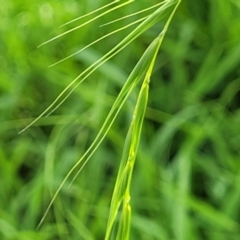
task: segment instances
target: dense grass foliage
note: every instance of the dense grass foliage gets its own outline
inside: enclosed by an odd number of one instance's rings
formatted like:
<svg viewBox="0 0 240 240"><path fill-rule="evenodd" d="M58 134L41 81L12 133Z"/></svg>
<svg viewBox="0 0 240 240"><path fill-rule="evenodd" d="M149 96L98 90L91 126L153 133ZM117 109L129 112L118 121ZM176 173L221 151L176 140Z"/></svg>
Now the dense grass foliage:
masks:
<svg viewBox="0 0 240 240"><path fill-rule="evenodd" d="M52 67L48 67L110 32L134 22L146 15L142 13L105 26L101 25L159 3L159 1L135 1L39 48L37 46L54 37L93 18L89 16L59 28L63 24L107 4L106 0L21 1L7 0L0 3L0 178L1 182L0 201L0 240L52 240L56 239L83 240L104 239L112 196L124 147L128 146L129 130L134 109L147 103L138 101L141 85L137 85L127 100L104 140L78 176L72 181L77 168L63 186L39 229L36 229L54 194L70 170L95 139L115 100L131 72L148 47L159 34L167 20L168 14L149 30L145 32L121 52L98 69L75 90L63 104L48 116L41 119L23 133L17 134L47 108L63 89L82 72L105 54L136 28L136 24L117 33ZM157 240L208 240L238 240L240 236L240 115L239 107L240 99L240 6L237 0L200 1L182 0L167 31L155 63L149 86L148 101L146 111L141 111L145 116L130 188L131 198L131 226L130 239Z"/></svg>

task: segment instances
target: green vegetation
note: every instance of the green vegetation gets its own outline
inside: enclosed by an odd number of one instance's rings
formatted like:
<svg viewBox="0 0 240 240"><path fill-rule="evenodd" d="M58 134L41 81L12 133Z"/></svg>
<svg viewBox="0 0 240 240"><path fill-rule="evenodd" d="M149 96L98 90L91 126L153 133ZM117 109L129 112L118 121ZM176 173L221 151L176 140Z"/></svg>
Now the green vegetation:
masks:
<svg viewBox="0 0 240 240"><path fill-rule="evenodd" d="M71 21L110 3L104 0L69 0L55 1L38 0L33 2L8 0L1 3L0 8L0 172L1 187L0 196L0 239L8 240L103 239L128 239L159 240L185 240L189 239L236 240L240 239L240 113L239 109L240 95L240 44L239 40L240 24L240 7L237 0L200 1L182 0L178 7L178 1L164 1L164 6L158 1L121 1L75 21ZM73 54L99 38L103 39L78 54ZM116 19L144 10L148 10L109 24ZM100 61L106 53L110 58L102 66ZM121 4L119 8L98 18L101 14ZM94 70L95 64L99 62L99 68ZM20 134L32 121L32 125ZM93 69L92 74L82 81ZM57 98L68 85L67 90ZM153 16L147 21L145 16ZM71 55L69 59L58 62ZM122 47L122 51L113 56ZM44 117L36 118L43 113ZM78 27L89 21L85 26ZM56 98L55 105L51 105Z"/></svg>

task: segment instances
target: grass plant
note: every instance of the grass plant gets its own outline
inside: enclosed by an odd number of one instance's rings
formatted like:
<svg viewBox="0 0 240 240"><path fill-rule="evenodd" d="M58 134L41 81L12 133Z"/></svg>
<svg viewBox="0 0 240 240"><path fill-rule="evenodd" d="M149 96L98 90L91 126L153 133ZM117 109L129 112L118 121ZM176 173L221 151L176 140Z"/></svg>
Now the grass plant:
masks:
<svg viewBox="0 0 240 240"><path fill-rule="evenodd" d="M79 168L72 181L73 182L105 137L125 102L140 80L144 78L133 115L133 119L129 131L127 139L125 143L124 152L121 162L113 194L108 223L105 238L106 240L110 239L113 226L117 219L119 205L123 205L122 215L120 221L117 235L114 239L129 239L131 210L130 201L130 186L132 173L135 160L138 149L138 145L141 133L143 119L144 117L148 99L148 86L157 54L170 22L180 2L181 1L166 1L153 7L161 6L158 9L141 20L143 21L134 31L130 33L118 44L104 56L94 63L70 83L49 107L25 128L19 133L23 132L46 114L50 114L55 111L85 79L100 66L111 58L123 49L139 36L159 21L165 13L170 7L174 6L166 24L156 40L154 40L132 72L122 88L97 136L89 148L71 169L67 174L54 195L45 213L38 226L40 226L45 218L49 210L63 186L74 171ZM133 1L128 1L112 8L100 14L86 22L63 33L43 43L40 46L44 45L82 27L87 24L112 11ZM86 15L88 16L108 6L109 4ZM63 25L64 26L80 19L78 18ZM95 43L109 35L109 34L93 42ZM123 29L122 28L110 33L110 35ZM150 9L148 8L137 13L140 13ZM73 56L82 50L70 56ZM130 24L125 27L132 26ZM70 57L66 58L62 60L66 60ZM67 92L72 86L72 89Z"/></svg>

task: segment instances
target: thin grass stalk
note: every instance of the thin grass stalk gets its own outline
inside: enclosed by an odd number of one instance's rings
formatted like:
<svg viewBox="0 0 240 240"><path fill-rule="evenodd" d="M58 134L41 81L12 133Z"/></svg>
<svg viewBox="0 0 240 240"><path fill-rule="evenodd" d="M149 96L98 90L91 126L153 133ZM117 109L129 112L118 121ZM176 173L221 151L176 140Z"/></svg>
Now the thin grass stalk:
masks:
<svg viewBox="0 0 240 240"><path fill-rule="evenodd" d="M116 239L119 240L125 240L129 239L130 225L131 214L130 195L130 187L132 176L134 166L138 149L139 142L141 134L142 126L148 101L149 83L156 57L163 39L162 33L152 44L156 44L156 50L145 76L142 85L141 89L139 93L136 105L134 110L133 117L124 146L123 157L122 157L112 198L108 222L106 232L105 240L109 240L112 233L113 227L116 222L119 209L122 203L122 212L119 222L118 231Z"/></svg>

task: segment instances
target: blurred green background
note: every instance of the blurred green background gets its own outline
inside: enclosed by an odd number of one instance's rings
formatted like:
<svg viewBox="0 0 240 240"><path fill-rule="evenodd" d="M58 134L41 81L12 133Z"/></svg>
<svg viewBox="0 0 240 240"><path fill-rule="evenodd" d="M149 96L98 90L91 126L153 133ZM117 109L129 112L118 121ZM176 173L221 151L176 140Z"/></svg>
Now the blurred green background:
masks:
<svg viewBox="0 0 240 240"><path fill-rule="evenodd" d="M47 118L43 118L19 136L18 132L43 111L71 81L92 63L118 43L131 29L117 34L105 40L64 62L51 68L47 67L71 54L92 41L117 28L137 19L137 16L99 29L100 25L158 2L139 0L82 28L39 48L39 44L89 19L84 19L63 28L57 28L62 24L106 4L106 0L60 0L37 0L32 2L25 0L7 0L0 3L0 239L7 240L103 239L108 216L109 205L126 133L130 122L137 92L129 100L104 142L78 177L70 187L64 186L40 229L35 229L48 205L54 192L75 162L79 159L95 137L122 85L150 42L155 38L162 28L164 22L161 22L143 35L117 56L104 65L75 90L66 102ZM150 97L132 184L132 220L131 239L156 240L194 240L236 240L240 239L240 69L240 6L238 0L195 1L183 0L171 24L158 57L150 85Z"/></svg>

